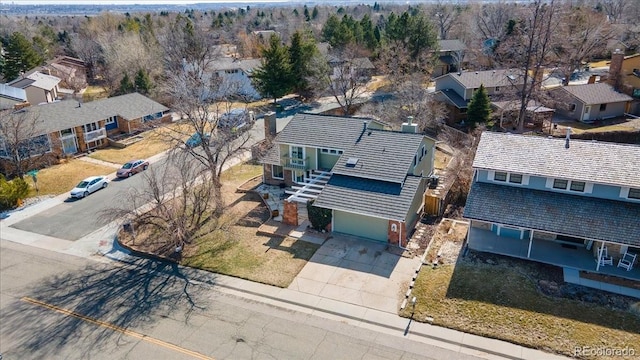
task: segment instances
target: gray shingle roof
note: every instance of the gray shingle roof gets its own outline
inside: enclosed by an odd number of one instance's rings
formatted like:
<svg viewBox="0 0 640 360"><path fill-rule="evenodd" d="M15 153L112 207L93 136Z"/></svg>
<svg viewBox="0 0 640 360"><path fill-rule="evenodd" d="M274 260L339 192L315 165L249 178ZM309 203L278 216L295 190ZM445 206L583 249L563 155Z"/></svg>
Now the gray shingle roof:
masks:
<svg viewBox="0 0 640 360"><path fill-rule="evenodd" d="M43 133L49 133L106 119L112 116L118 115L128 120L133 120L148 115L168 111L168 108L138 93L133 93L115 97L84 103L79 107L77 101L70 100L57 102L44 105L32 106L25 108L24 110L37 116L39 120L43 122Z"/></svg>
<svg viewBox="0 0 640 360"><path fill-rule="evenodd" d="M380 130L367 130L355 139L359 139L353 146L345 150L332 169L332 173L378 180L399 183L404 180L412 164L414 156L418 151L424 137L420 134L405 133ZM348 159L359 159L354 166L347 166Z"/></svg>
<svg viewBox="0 0 640 360"><path fill-rule="evenodd" d="M532 175L600 183L621 186L640 187L640 146L603 142L596 142L571 139L569 149L565 148L565 140L561 139L488 132L484 132L481 136L472 167L485 169L520 173Z"/></svg>
<svg viewBox="0 0 640 360"><path fill-rule="evenodd" d="M501 70L473 71L469 71L458 73L451 73L443 75L442 77L448 76L454 79L463 85L466 89L479 88L482 83L486 87L506 86L519 85L523 84L522 71L515 69L503 69Z"/></svg>
<svg viewBox="0 0 640 360"><path fill-rule="evenodd" d="M440 53L441 52L457 51L461 51L466 50L466 45L459 40L455 39L451 40L438 40Z"/></svg>
<svg viewBox="0 0 640 360"><path fill-rule="evenodd" d="M234 70L239 69L248 74L252 73L254 69L259 68L262 64L262 59L237 59L229 57L222 57L216 59L210 64L210 68L216 70Z"/></svg>
<svg viewBox="0 0 640 360"><path fill-rule="evenodd" d="M421 185L421 177L407 176L403 188L400 184L367 179L362 179L341 175L333 174L330 180L316 200L314 205L325 208L332 209L395 220L405 220L413 199L418 191L425 189Z"/></svg>
<svg viewBox="0 0 640 360"><path fill-rule="evenodd" d="M593 84L589 84L566 86L560 88L556 91L565 91L574 96L587 105L591 105L607 103L624 102L633 100L634 99L625 94L617 92L613 87L606 83L595 83Z"/></svg>
<svg viewBox="0 0 640 360"><path fill-rule="evenodd" d="M468 105L468 101L464 100L458 93L451 89L444 89L436 92L435 93L436 98L440 101L448 101L453 105L459 108L467 108Z"/></svg>
<svg viewBox="0 0 640 360"><path fill-rule="evenodd" d="M345 150L351 147L355 142L363 130L363 121L376 121L369 118L362 118L342 117L312 114L302 113L297 113L282 131L276 136L275 143L282 143L316 147L331 148Z"/></svg>
<svg viewBox="0 0 640 360"><path fill-rule="evenodd" d="M491 104L500 110L507 110L512 111L520 109L520 101L498 101L494 102L491 102ZM530 100L527 105L526 111L537 113L546 112L555 112L555 109L550 108L546 107L534 100Z"/></svg>
<svg viewBox="0 0 640 360"><path fill-rule="evenodd" d="M279 148L277 144L273 144L260 158L261 163L268 164L280 165L280 159Z"/></svg>
<svg viewBox="0 0 640 360"><path fill-rule="evenodd" d="M528 189L488 183L474 182L467 198L464 213L465 218L493 222L577 237L606 241L640 247L640 204L594 198L590 197Z"/></svg>
<svg viewBox="0 0 640 360"><path fill-rule="evenodd" d="M44 74L36 71L25 76L26 77L19 77L8 84L15 87L25 88L29 86L33 86L41 89L48 90L52 89L61 82L60 78L53 76Z"/></svg>

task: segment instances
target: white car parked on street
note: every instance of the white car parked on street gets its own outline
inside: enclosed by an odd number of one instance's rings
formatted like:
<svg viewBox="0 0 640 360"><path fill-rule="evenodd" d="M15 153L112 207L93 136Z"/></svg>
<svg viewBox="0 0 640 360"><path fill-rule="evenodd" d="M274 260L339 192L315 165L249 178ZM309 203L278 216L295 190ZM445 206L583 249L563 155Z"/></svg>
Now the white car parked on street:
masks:
<svg viewBox="0 0 640 360"><path fill-rule="evenodd" d="M83 198L96 191L107 187L109 181L106 176L93 176L85 179L79 183L76 187L72 189L70 193L71 197L76 198Z"/></svg>

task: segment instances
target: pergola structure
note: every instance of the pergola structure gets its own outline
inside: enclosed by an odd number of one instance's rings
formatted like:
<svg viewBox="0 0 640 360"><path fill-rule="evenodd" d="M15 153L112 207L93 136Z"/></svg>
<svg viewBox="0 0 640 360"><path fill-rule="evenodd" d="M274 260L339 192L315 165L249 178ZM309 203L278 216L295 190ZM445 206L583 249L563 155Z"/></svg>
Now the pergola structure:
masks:
<svg viewBox="0 0 640 360"><path fill-rule="evenodd" d="M294 201L302 203L306 203L310 200L315 200L322 191L329 180L331 176L331 173L326 171L314 171L306 182L299 185L295 185L291 187L291 190L285 190L285 194L291 195L286 200Z"/></svg>

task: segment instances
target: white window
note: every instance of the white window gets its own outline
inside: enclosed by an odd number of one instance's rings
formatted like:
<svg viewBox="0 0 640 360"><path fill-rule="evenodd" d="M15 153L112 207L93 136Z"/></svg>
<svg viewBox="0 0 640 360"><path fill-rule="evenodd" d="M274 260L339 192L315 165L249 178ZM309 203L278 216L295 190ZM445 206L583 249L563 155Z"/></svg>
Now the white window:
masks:
<svg viewBox="0 0 640 360"><path fill-rule="evenodd" d="M322 150L321 148L321 153L327 153L330 151L327 149L323 148Z"/></svg>
<svg viewBox="0 0 640 360"><path fill-rule="evenodd" d="M497 181L506 182L507 178L507 173L505 172L495 172L494 176L494 180Z"/></svg>
<svg viewBox="0 0 640 360"><path fill-rule="evenodd" d="M279 165L272 165L272 178L277 179L284 180L283 167Z"/></svg>
<svg viewBox="0 0 640 360"><path fill-rule="evenodd" d="M330 152L330 154L337 154L337 150L333 149L331 149Z"/></svg>
<svg viewBox="0 0 640 360"><path fill-rule="evenodd" d="M517 174L511 173L509 176L509 182L511 183L522 184L522 178L523 178L521 174Z"/></svg>
<svg viewBox="0 0 640 360"><path fill-rule="evenodd" d="M338 154L343 154L343 151L342 150L338 150Z"/></svg>
<svg viewBox="0 0 640 360"><path fill-rule="evenodd" d="M89 123L84 125L84 130L85 132L89 132L94 131L98 129L98 127L97 123Z"/></svg>
<svg viewBox="0 0 640 360"><path fill-rule="evenodd" d="M568 185L568 181L567 180L559 179L554 179L553 186L554 189L557 189L566 190Z"/></svg>
<svg viewBox="0 0 640 360"><path fill-rule="evenodd" d="M116 123L116 116L112 116L107 119L105 124L108 125L110 125Z"/></svg>
<svg viewBox="0 0 640 360"><path fill-rule="evenodd" d="M570 188L571 191L582 192L584 192L586 183L584 182L575 181L571 181Z"/></svg>
<svg viewBox="0 0 640 360"><path fill-rule="evenodd" d="M397 224L393 223L391 226L391 231L395 233L396 231L397 233Z"/></svg>

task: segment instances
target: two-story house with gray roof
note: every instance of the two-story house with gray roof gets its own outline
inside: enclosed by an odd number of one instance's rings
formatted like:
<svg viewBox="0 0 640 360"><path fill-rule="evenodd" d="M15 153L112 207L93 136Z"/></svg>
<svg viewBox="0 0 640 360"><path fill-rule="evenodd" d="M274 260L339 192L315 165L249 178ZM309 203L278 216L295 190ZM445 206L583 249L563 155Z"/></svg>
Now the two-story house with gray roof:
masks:
<svg viewBox="0 0 640 360"><path fill-rule="evenodd" d="M59 84L62 80L57 77L36 71L18 78L8 83L7 85L25 90L27 97L27 101L33 105L44 103L50 103L58 99L59 95Z"/></svg>
<svg viewBox="0 0 640 360"><path fill-rule="evenodd" d="M438 61L435 66L432 75L435 78L451 72L455 72L461 70L466 48L465 44L461 41L456 39L450 40L438 40Z"/></svg>
<svg viewBox="0 0 640 360"><path fill-rule="evenodd" d="M264 167L264 182L273 185L284 184L290 187L288 201L295 201L303 204L314 199L314 206L332 210L331 230L336 232L404 246L420 214L428 177L433 171L435 140L417 133L417 125L410 122L404 124L403 131L390 131L379 120L308 114L301 113L296 115L274 140L274 145L262 160Z"/></svg>
<svg viewBox="0 0 640 360"><path fill-rule="evenodd" d="M50 154L46 163L54 163L57 158L108 146L107 135L122 133L129 134L144 129L152 123L167 122L172 120L168 108L138 93L133 93L105 99L82 103L72 100L66 100L44 105L28 106L18 111L25 113L28 119L34 119L37 125L31 135L36 138L38 143L43 145L39 147ZM0 162L9 156L6 143L0 137ZM3 165L5 173L10 172L5 161Z"/></svg>
<svg viewBox="0 0 640 360"><path fill-rule="evenodd" d="M558 114L576 120L587 123L605 119L613 118L622 116L629 111L633 98L623 93L617 91L610 85L606 83L595 83L591 84L572 85L555 88L549 91L555 102L553 106Z"/></svg>
<svg viewBox="0 0 640 360"><path fill-rule="evenodd" d="M514 94L522 89L524 82L523 74L521 70L513 69L503 69L499 70L475 71L469 71L445 74L435 79L435 92L437 99L446 103L450 111L450 118L456 122L465 118L468 106L475 92L483 85L490 97L505 94Z"/></svg>
<svg viewBox="0 0 640 360"><path fill-rule="evenodd" d="M640 271L636 262L631 269L617 266L626 253L632 255L640 253L640 146L623 144L530 136L485 132L481 136L473 164L474 178L464 211L464 217L471 221L468 237L468 246L472 249L557 265L564 269L566 281L592 286L585 273L605 274L640 281ZM610 290L606 284L596 284L601 288ZM634 296L640 296L638 289Z"/></svg>

